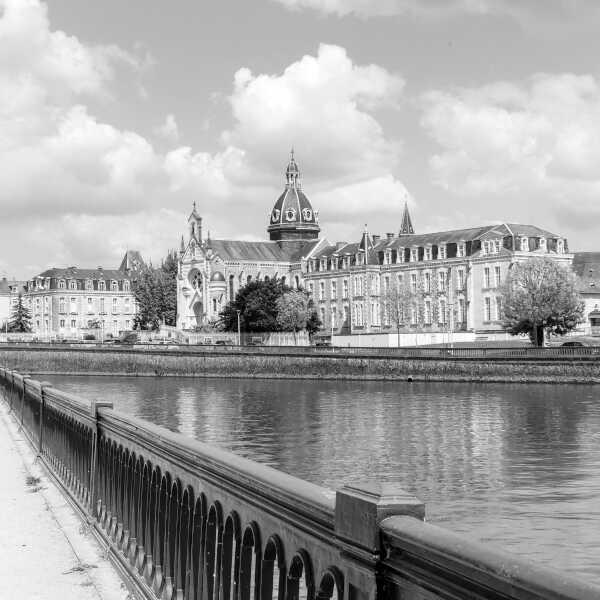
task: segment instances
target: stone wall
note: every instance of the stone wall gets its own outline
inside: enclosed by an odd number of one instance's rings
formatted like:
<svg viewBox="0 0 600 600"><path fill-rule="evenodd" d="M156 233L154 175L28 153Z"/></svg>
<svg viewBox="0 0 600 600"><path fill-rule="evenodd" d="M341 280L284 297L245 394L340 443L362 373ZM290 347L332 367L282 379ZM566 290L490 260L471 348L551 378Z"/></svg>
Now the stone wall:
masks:
<svg viewBox="0 0 600 600"><path fill-rule="evenodd" d="M196 351L81 348L6 348L0 348L0 366L38 375L55 373L66 374L147 375L170 376L284 378L343 379L369 379L455 381L516 382L600 383L600 357L552 359L525 359L492 357L486 358L427 358L376 356L355 354L351 356L314 353L303 355L282 352L278 354L265 354L258 348L255 352L228 350L220 351Z"/></svg>

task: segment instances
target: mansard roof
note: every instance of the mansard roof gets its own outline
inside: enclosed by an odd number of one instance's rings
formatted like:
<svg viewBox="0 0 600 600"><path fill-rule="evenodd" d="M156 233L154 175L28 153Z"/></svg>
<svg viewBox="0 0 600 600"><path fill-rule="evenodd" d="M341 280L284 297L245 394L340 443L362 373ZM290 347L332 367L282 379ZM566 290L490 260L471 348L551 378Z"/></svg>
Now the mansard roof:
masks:
<svg viewBox="0 0 600 600"><path fill-rule="evenodd" d="M109 280L130 279L130 273L119 269L81 269L74 266L65 268L51 268L37 275L34 279L38 278L75 279L81 280L86 279L100 279Z"/></svg>

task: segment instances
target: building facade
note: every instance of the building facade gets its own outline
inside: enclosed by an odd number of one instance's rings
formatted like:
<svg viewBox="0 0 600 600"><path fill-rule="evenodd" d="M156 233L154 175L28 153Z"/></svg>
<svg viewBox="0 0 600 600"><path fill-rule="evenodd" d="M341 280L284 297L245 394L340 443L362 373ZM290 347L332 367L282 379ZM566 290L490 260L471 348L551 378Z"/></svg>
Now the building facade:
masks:
<svg viewBox="0 0 600 600"><path fill-rule="evenodd" d="M572 260L566 239L536 226L506 223L444 232L416 234L407 205L400 218L400 230L383 236L371 235L366 229L356 242L332 243L320 236L319 217L302 189L299 169L292 152L285 174L285 189L271 210L267 230L270 241L254 242L203 239L202 220L195 206L188 220L187 241L182 237L178 276L178 328L189 329L217 318L220 311L235 295L238 289L253 279L279 278L295 288L305 288L311 294L325 331L340 335L462 331L484 335L502 332L501 318L502 310L500 289L512 263L534 256L549 256L568 265Z"/></svg>
<svg viewBox="0 0 600 600"><path fill-rule="evenodd" d="M134 281L137 273L144 263L138 251L128 251L118 269L82 269L75 267L48 269L27 282L25 296L32 318L32 331L43 337L79 338L87 334L99 339L118 335L121 331L133 329L136 306L133 291Z"/></svg>
<svg viewBox="0 0 600 600"><path fill-rule="evenodd" d="M577 276L578 290L584 302L584 313L583 332L596 337L600 337L600 252L579 252L574 254L573 263L573 270Z"/></svg>

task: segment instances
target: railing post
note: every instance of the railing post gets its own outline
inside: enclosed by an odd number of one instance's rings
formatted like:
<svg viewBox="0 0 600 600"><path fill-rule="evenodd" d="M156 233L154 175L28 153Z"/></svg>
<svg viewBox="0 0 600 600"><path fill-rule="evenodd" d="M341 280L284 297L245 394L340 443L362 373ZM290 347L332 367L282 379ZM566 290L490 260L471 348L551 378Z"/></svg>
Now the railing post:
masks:
<svg viewBox="0 0 600 600"><path fill-rule="evenodd" d="M43 451L43 443L44 421L44 410L46 402L45 398L46 394L46 390L53 386L48 382L41 382L40 387L41 387L40 398L40 405L39 428L38 452L38 456L41 456Z"/></svg>
<svg viewBox="0 0 600 600"><path fill-rule="evenodd" d="M98 450L98 440L99 436L98 419L98 408L113 408L113 403L104 401L92 401L90 410L94 425L92 430L90 456L90 468L88 485L89 493L89 502L91 505L91 515L94 519L98 519L98 503L96 498L97 476Z"/></svg>
<svg viewBox="0 0 600 600"><path fill-rule="evenodd" d="M379 524L384 519L393 515L404 515L423 520L425 515L425 505L419 500L404 491L396 485L366 482L354 485L346 485L336 491L335 534L342 553L353 560L353 568L347 574L344 585L344 598L351 600L382 600L382 596L378 564L382 557L382 548Z"/></svg>
<svg viewBox="0 0 600 600"><path fill-rule="evenodd" d="M24 403L26 391L26 380L31 378L30 377L29 375L23 375L23 388L21 394L21 406L19 424L19 429L22 429L23 425L24 417Z"/></svg>

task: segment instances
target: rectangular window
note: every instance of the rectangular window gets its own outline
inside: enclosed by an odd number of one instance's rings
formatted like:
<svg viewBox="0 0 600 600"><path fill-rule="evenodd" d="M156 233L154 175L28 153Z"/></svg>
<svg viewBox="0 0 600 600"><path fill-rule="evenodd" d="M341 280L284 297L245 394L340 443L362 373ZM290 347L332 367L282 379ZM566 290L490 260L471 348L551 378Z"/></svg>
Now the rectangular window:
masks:
<svg viewBox="0 0 600 600"><path fill-rule="evenodd" d="M59 323L60 328L63 329L65 326L65 320L63 319L61 319Z"/></svg>
<svg viewBox="0 0 600 600"><path fill-rule="evenodd" d="M425 301L424 310L424 321L426 325L427 325L431 324L431 303L430 299Z"/></svg>
<svg viewBox="0 0 600 600"><path fill-rule="evenodd" d="M491 321L491 299L487 296L484 300L484 320L487 322Z"/></svg>
<svg viewBox="0 0 600 600"><path fill-rule="evenodd" d="M77 300L75 297L71 297L70 300L70 312L73 313L77 313Z"/></svg>
<svg viewBox="0 0 600 600"><path fill-rule="evenodd" d="M501 270L500 266L495 266L494 271L495 283L495 287L499 287L501 283Z"/></svg>
<svg viewBox="0 0 600 600"><path fill-rule="evenodd" d="M501 244L500 240L496 240L494 241L495 253L499 253L500 252Z"/></svg>
<svg viewBox="0 0 600 600"><path fill-rule="evenodd" d="M502 297L496 297L496 320L501 321L503 318Z"/></svg>
<svg viewBox="0 0 600 600"><path fill-rule="evenodd" d="M103 313L105 312L105 298L100 298L100 312Z"/></svg>
<svg viewBox="0 0 600 600"><path fill-rule="evenodd" d="M336 307L332 307L331 312L331 326L333 330L336 326Z"/></svg>
<svg viewBox="0 0 600 600"><path fill-rule="evenodd" d="M489 267L485 267L484 270L484 282L483 287L485 288L489 288L490 286L490 271Z"/></svg>
<svg viewBox="0 0 600 600"><path fill-rule="evenodd" d="M130 322L131 321L127 320L125 322L125 327L128 331L130 328Z"/></svg>
<svg viewBox="0 0 600 600"><path fill-rule="evenodd" d="M447 321L447 310L446 301L442 298L439 303L439 323L445 325Z"/></svg>
<svg viewBox="0 0 600 600"><path fill-rule="evenodd" d="M418 248L411 248L411 262L417 262L418 260Z"/></svg>
<svg viewBox="0 0 600 600"><path fill-rule="evenodd" d="M417 290L417 274L413 273L411 275L411 290L413 294L416 294Z"/></svg>
<svg viewBox="0 0 600 600"><path fill-rule="evenodd" d="M117 320L113 320L113 334L118 334L118 322Z"/></svg>
<svg viewBox="0 0 600 600"><path fill-rule="evenodd" d="M125 313L130 313L130 298L126 297L124 300L125 309Z"/></svg>
<svg viewBox="0 0 600 600"><path fill-rule="evenodd" d="M458 301L457 321L460 323L464 323L465 321L465 303L464 299L460 298Z"/></svg>
<svg viewBox="0 0 600 600"><path fill-rule="evenodd" d="M432 259L432 248L430 247L426 247L425 250L424 255L425 253L425 260L429 261L430 260Z"/></svg>
<svg viewBox="0 0 600 600"><path fill-rule="evenodd" d="M77 320L73 319L71 321L71 329L76 329L76 321Z"/></svg>
<svg viewBox="0 0 600 600"><path fill-rule="evenodd" d="M446 272L441 270L438 274L438 291L442 293L446 292Z"/></svg>
<svg viewBox="0 0 600 600"><path fill-rule="evenodd" d="M324 281L320 281L319 284L319 300L321 300L321 301L325 299L325 283Z"/></svg>
<svg viewBox="0 0 600 600"><path fill-rule="evenodd" d="M430 293L431 291L431 275L429 272L425 272L424 275L424 289L425 293Z"/></svg>
<svg viewBox="0 0 600 600"><path fill-rule="evenodd" d="M94 312L93 311L93 299L90 297L88 297L87 300L87 309L88 313Z"/></svg>
<svg viewBox="0 0 600 600"><path fill-rule="evenodd" d="M445 259L446 257L446 246L444 245L440 245L438 248L438 259Z"/></svg>
<svg viewBox="0 0 600 600"><path fill-rule="evenodd" d="M348 281L349 280L345 279L343 281L343 297L344 299L348 298Z"/></svg>
<svg viewBox="0 0 600 600"><path fill-rule="evenodd" d="M384 281L384 293L387 294L389 290L390 278L389 276L385 276Z"/></svg>
<svg viewBox="0 0 600 600"><path fill-rule="evenodd" d="M313 282L309 282L308 285L308 291L311 296L313 295L314 291L314 286Z"/></svg>
<svg viewBox="0 0 600 600"><path fill-rule="evenodd" d="M336 300L337 298L337 283L336 281L332 281L331 284L331 298L332 300Z"/></svg>
<svg viewBox="0 0 600 600"><path fill-rule="evenodd" d="M457 272L458 284L458 289L464 289L465 279L465 273L463 269L459 269Z"/></svg>
<svg viewBox="0 0 600 600"><path fill-rule="evenodd" d="M65 299L64 297L60 297L59 300L59 311L60 313L64 313L65 311Z"/></svg>
<svg viewBox="0 0 600 600"><path fill-rule="evenodd" d="M457 246L457 257L464 257L465 255L465 246L463 243L459 243Z"/></svg>
<svg viewBox="0 0 600 600"><path fill-rule="evenodd" d="M113 298L112 303L112 312L115 313L118 311L118 298Z"/></svg>

